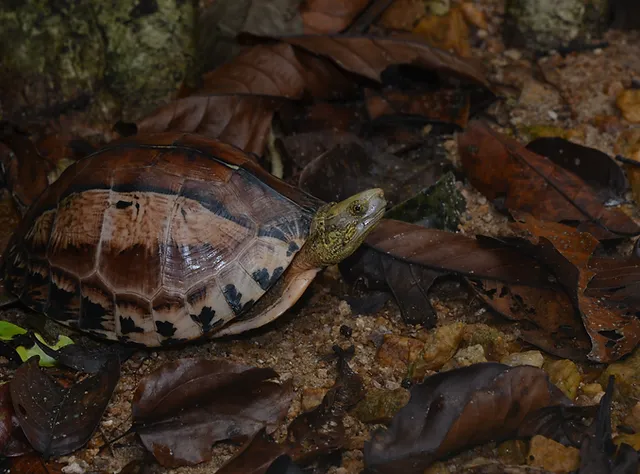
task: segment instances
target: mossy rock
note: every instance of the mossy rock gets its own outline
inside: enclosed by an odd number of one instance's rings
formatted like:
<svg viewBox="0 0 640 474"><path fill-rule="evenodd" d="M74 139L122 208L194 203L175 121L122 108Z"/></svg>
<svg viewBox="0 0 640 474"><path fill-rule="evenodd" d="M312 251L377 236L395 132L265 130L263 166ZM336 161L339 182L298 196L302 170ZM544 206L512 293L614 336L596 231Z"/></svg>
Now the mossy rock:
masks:
<svg viewBox="0 0 640 474"><path fill-rule="evenodd" d="M546 51L568 46L570 42L577 40L586 40L600 36L606 27L609 0L507 0L505 7L505 18L504 31L505 41L509 46L524 47L538 51Z"/></svg>
<svg viewBox="0 0 640 474"><path fill-rule="evenodd" d="M57 0L11 0L0 3L0 109L0 118L17 121L23 118L38 118L56 115L72 109L85 109L90 106L103 110L115 99L123 113L122 118L128 120L139 118L176 90L189 71L194 53L194 24L195 14L193 2L178 0L87 0L80 2Z"/></svg>

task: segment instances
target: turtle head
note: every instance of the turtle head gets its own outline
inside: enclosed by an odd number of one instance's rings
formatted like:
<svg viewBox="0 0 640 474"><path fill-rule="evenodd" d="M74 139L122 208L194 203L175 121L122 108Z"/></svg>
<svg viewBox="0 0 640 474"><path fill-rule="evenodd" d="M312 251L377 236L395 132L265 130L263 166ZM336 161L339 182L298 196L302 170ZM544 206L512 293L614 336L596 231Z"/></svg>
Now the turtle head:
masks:
<svg viewBox="0 0 640 474"><path fill-rule="evenodd" d="M338 203L329 203L318 210L311 224L309 239L311 253L309 257L320 266L336 264L351 255L360 245L368 234L381 219L384 213L386 202L382 189L375 188L361 192Z"/></svg>

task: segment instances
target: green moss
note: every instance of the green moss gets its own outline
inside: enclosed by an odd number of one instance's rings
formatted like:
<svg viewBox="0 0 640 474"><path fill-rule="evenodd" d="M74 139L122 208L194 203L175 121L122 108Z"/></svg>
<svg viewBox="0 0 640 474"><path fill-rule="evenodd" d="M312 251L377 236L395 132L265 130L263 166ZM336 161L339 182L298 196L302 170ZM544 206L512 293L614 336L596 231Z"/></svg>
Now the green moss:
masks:
<svg viewBox="0 0 640 474"><path fill-rule="evenodd" d="M192 3L173 0L86 0L81 2L58 0L25 0L21 2L4 2L0 4L0 62L3 66L0 70L0 102L6 119L27 115L38 116L44 114L54 115L70 107L81 108L90 105L101 107L95 100L96 96L109 102L113 96L124 106L124 119L135 118L146 112L178 87L188 71L193 55L194 8Z"/></svg>

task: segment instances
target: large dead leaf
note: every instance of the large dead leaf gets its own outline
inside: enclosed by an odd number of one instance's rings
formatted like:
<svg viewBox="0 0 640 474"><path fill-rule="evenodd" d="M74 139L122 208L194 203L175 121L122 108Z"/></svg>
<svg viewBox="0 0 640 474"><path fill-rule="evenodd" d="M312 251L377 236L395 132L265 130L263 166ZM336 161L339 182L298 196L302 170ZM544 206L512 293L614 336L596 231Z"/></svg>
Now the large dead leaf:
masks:
<svg viewBox="0 0 640 474"><path fill-rule="evenodd" d="M639 250L640 240L636 240L634 248L630 256L624 259L603 257L592 257L589 263L589 269L596 273L588 284L585 295L596 298L604 298L609 301L619 303L636 308L640 308L640 261Z"/></svg>
<svg viewBox="0 0 640 474"><path fill-rule="evenodd" d="M396 414L387 430L373 433L371 441L365 443L364 452L365 466L377 473L395 473L418 474L436 460L453 454L467 448L490 441L512 438L516 436L521 425L539 410L553 405L569 405L570 401L551 383L543 370L529 366L511 367L495 363L483 363L433 375L412 388L410 402Z"/></svg>
<svg viewBox="0 0 640 474"><path fill-rule="evenodd" d="M598 238L603 239L640 234L640 228L625 214L619 210L606 208L589 185L572 173L556 165L546 158L529 151L515 140L493 130L482 122L473 120L458 138L458 142L462 163L470 181L479 191L502 207L512 210L527 212L539 219L558 222L574 222L581 223L579 229L591 232Z"/></svg>
<svg viewBox="0 0 640 474"><path fill-rule="evenodd" d="M488 239L478 240L461 235L434 229L427 229L417 225L389 219L384 219L367 237L366 244L383 253L396 259L438 271L457 274L475 278L495 280L540 287L550 287L549 275L540 263L510 247Z"/></svg>
<svg viewBox="0 0 640 474"><path fill-rule="evenodd" d="M450 9L445 15L440 15L430 14L421 19L412 31L416 34L422 36L432 45L441 49L454 52L461 57L471 57L471 50L469 38L469 28L460 7L456 6Z"/></svg>
<svg viewBox="0 0 640 474"><path fill-rule="evenodd" d="M554 273L571 298L574 305L579 309L584 326L591 340L592 348L588 355L589 359L598 362L611 362L633 351L640 340L640 320L636 315L637 309L617 305L615 301L608 301L604 298L590 297L584 293L589 283L595 274L588 265L594 250L598 244L597 240L589 234L558 223L542 222L530 216L517 215L518 221L515 226L528 234L528 239L536 246L533 250L540 260L553 269Z"/></svg>
<svg viewBox="0 0 640 474"><path fill-rule="evenodd" d="M66 389L42 371L38 365L38 357L34 357L19 367L10 383L11 396L16 415L24 433L34 449L46 456L58 456L70 453L86 444L97 427L104 411L119 380L120 372L120 361L116 358L112 359L105 365L100 373L86 378Z"/></svg>
<svg viewBox="0 0 640 474"><path fill-rule="evenodd" d="M249 95L193 95L175 101L159 108L150 115L139 122L137 126L139 132L154 132L175 131L199 134L218 139L236 146L246 151L260 155L264 149L268 136L274 111L281 105L282 99Z"/></svg>
<svg viewBox="0 0 640 474"><path fill-rule="evenodd" d="M342 98L355 92L354 83L342 70L329 61L319 58L285 43L255 45L228 62L203 76L204 84L200 94L246 94L270 96L291 99L301 99L306 94L318 99Z"/></svg>
<svg viewBox="0 0 640 474"><path fill-rule="evenodd" d="M582 179L598 192L599 197L604 200L614 198L620 198L626 190L627 182L622 168L608 155L596 149L577 144L559 137L540 137L527 144L526 148L539 155L546 157L558 165L573 173Z"/></svg>
<svg viewBox="0 0 640 474"><path fill-rule="evenodd" d="M214 360L198 359L181 359L164 365L141 381L134 394L133 407L134 428L145 446L163 466L172 467L197 464L212 459L211 446L218 441L228 439L247 439L265 427L272 429L285 416L291 402L293 394L291 381L281 384L272 381L278 374L271 369L255 368L231 362L225 359Z"/></svg>
<svg viewBox="0 0 640 474"><path fill-rule="evenodd" d="M304 26L304 33L325 34L338 33L349 27L353 21L369 3L369 0L304 0L300 7L300 13Z"/></svg>
<svg viewBox="0 0 640 474"><path fill-rule="evenodd" d="M474 62L456 56L443 50L438 49L418 40L410 40L402 38L390 38L367 36L295 36L280 38L281 40L330 59L342 68L348 71L380 83L382 79L381 75L391 65L410 65L463 79L475 84L481 85L489 89L489 85L481 68Z"/></svg>
<svg viewBox="0 0 640 474"><path fill-rule="evenodd" d="M218 471L218 474L263 474L273 461L284 454L289 455L296 463L307 464L320 456L341 448L345 442L345 430L343 418L348 410L364 397L362 378L349 367L346 358L347 354L337 347L333 347L338 356L338 375L333 386L326 394L318 407L295 418L289 426L286 440L278 444L263 432L259 433L250 441Z"/></svg>

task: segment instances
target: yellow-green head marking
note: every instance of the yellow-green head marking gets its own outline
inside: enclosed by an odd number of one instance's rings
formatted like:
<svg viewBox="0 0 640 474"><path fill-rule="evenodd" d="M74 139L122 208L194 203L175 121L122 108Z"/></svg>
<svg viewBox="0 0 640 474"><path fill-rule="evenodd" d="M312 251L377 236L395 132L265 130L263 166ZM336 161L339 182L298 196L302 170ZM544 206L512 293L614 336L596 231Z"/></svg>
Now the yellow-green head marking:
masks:
<svg viewBox="0 0 640 474"><path fill-rule="evenodd" d="M324 266L336 264L351 255L360 245L368 234L380 220L384 213L386 202L382 189L375 188L361 192L338 203L330 203L319 209L312 222L308 240L305 245L308 261L318 266Z"/></svg>

